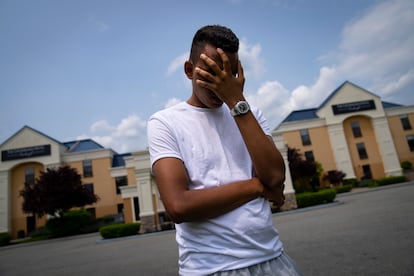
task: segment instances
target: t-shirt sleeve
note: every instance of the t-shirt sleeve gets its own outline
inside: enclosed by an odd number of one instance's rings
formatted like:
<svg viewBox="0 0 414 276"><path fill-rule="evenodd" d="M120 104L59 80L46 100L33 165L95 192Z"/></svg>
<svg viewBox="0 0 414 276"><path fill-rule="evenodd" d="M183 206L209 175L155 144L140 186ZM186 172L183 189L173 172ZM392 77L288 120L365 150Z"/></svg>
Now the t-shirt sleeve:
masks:
<svg viewBox="0 0 414 276"><path fill-rule="evenodd" d="M147 130L147 134L151 166L151 170L154 163L160 159L168 157L172 157L182 159L178 145L174 134L171 128L160 118L153 116L148 120Z"/></svg>
<svg viewBox="0 0 414 276"><path fill-rule="evenodd" d="M270 128L268 124L268 122L264 115L262 111L256 107L253 107L252 109L253 113L256 118L256 119L262 128L264 132L267 136L272 136Z"/></svg>

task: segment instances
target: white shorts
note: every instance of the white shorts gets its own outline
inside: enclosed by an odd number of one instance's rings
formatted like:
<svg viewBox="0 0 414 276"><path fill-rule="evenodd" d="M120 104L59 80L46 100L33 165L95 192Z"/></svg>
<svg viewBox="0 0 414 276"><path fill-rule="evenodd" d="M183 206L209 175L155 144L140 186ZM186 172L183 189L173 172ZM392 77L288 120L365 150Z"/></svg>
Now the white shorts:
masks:
<svg viewBox="0 0 414 276"><path fill-rule="evenodd" d="M283 252L279 257L254 265L244 268L232 270L217 272L210 275L213 276L266 276L302 276L302 274L299 270L294 262L287 254Z"/></svg>

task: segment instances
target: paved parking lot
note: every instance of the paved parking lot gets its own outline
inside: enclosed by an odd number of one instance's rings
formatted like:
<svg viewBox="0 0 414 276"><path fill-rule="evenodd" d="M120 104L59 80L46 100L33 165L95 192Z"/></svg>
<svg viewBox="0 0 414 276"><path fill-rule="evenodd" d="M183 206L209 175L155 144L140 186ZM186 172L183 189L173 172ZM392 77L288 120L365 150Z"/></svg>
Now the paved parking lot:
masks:
<svg viewBox="0 0 414 276"><path fill-rule="evenodd" d="M288 253L298 264L305 275L377 275L414 275L414 182L371 189L367 191L347 193L337 197L337 203L276 214L274 219ZM0 275L154 275L177 275L177 262L178 254L173 231L169 231L102 242L99 235L93 234L26 244L8 246L0 248Z"/></svg>

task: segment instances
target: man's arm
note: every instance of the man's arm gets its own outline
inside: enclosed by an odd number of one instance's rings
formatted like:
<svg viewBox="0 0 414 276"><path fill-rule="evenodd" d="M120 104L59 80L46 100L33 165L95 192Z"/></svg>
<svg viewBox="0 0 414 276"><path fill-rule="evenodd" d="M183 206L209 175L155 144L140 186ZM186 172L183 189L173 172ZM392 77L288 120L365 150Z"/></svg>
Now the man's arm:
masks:
<svg viewBox="0 0 414 276"><path fill-rule="evenodd" d="M283 185L285 178L285 167L283 158L273 142L272 138L266 135L257 121L252 112L248 112L247 114L240 116L236 116L235 119L250 155L257 176L265 186L272 189L277 188Z"/></svg>
<svg viewBox="0 0 414 276"><path fill-rule="evenodd" d="M198 190L189 190L188 186L189 181L183 162L176 158L162 158L154 163L153 170L157 183L161 198L168 213L174 222L178 223L213 218L226 213L264 194L264 187L257 178L230 183L222 186Z"/></svg>
<svg viewBox="0 0 414 276"><path fill-rule="evenodd" d="M283 158L270 137L267 137L251 111L246 114L234 117L252 160L256 175L265 186L280 194L280 187L282 187L285 179L285 168ZM201 68L197 67L196 72L204 79L198 79L196 83L214 92L221 100L228 105L230 109L234 107L237 102L245 99L243 95L244 75L240 61L238 61L237 75L232 70L231 65L228 57L221 48L216 50L221 59L223 65L223 69L211 58L203 53L200 57L209 68L214 71L214 75Z"/></svg>

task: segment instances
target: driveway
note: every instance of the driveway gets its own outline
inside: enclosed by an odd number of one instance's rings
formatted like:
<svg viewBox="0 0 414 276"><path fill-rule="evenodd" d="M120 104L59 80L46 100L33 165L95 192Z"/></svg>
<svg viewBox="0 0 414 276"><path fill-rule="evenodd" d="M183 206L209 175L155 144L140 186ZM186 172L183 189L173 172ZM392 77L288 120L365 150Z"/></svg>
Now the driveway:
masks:
<svg viewBox="0 0 414 276"><path fill-rule="evenodd" d="M338 195L336 203L275 214L274 219L287 252L296 262L306 276L343 275L414 275L414 182L364 190ZM98 234L92 234L25 244L0 247L0 275L129 275L177 275L177 262L178 254L173 231L168 231L113 240L103 241Z"/></svg>

